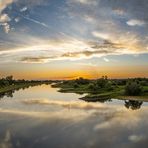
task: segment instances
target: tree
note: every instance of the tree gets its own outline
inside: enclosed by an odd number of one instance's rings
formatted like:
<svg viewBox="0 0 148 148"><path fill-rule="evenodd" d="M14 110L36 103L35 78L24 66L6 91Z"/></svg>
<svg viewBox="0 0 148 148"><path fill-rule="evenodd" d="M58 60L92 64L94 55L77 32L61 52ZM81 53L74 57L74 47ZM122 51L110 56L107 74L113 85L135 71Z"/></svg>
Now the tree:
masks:
<svg viewBox="0 0 148 148"><path fill-rule="evenodd" d="M76 83L82 85L90 83L89 82L89 80L87 79L85 79L81 77L75 80Z"/></svg>
<svg viewBox="0 0 148 148"><path fill-rule="evenodd" d="M88 89L90 89L90 90L95 92L95 91L99 90L98 89L95 83L91 83L88 85Z"/></svg>
<svg viewBox="0 0 148 148"><path fill-rule="evenodd" d="M10 85L14 84L13 83L13 76L11 74L10 76L8 76L4 79L6 79L6 82L7 80Z"/></svg>
<svg viewBox="0 0 148 148"><path fill-rule="evenodd" d="M11 75L12 76L8 76L7 75L6 80L11 81L13 80L13 76Z"/></svg>
<svg viewBox="0 0 148 148"><path fill-rule="evenodd" d="M102 76L102 78L98 79L96 82L97 86L101 88L105 88L107 83L108 83L108 79L107 76Z"/></svg>
<svg viewBox="0 0 148 148"><path fill-rule="evenodd" d="M125 103L125 107L128 109L137 110L135 109L140 109L140 108L143 103L142 101L128 100L126 100Z"/></svg>
<svg viewBox="0 0 148 148"><path fill-rule="evenodd" d="M128 95L133 96L140 95L142 91L142 88L139 82L135 81L129 81L125 87L125 94Z"/></svg>

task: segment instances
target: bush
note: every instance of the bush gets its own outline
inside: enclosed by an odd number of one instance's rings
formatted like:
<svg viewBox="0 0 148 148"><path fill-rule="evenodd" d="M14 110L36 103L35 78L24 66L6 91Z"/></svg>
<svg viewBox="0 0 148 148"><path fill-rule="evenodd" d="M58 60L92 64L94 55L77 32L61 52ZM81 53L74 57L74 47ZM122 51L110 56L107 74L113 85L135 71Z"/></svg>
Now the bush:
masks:
<svg viewBox="0 0 148 148"><path fill-rule="evenodd" d="M79 86L76 82L73 86L74 88L78 88Z"/></svg>
<svg viewBox="0 0 148 148"><path fill-rule="evenodd" d="M116 84L122 86L122 85L126 85L127 80L125 79L118 79L120 80L115 80Z"/></svg>
<svg viewBox="0 0 148 148"><path fill-rule="evenodd" d="M108 83L108 79L107 76L102 76L102 78L98 79L96 82L97 86L101 88L105 88L107 83Z"/></svg>
<svg viewBox="0 0 148 148"><path fill-rule="evenodd" d="M142 81L139 83L143 86L148 86L148 83L146 81Z"/></svg>
<svg viewBox="0 0 148 148"><path fill-rule="evenodd" d="M85 79L81 77L77 79L76 78L75 82L80 85L84 85L89 83L89 80L87 79Z"/></svg>
<svg viewBox="0 0 148 148"><path fill-rule="evenodd" d="M126 86L125 87L125 94L128 95L133 96L140 95L142 91L142 87L141 86L138 82L134 81L135 82L128 82Z"/></svg>
<svg viewBox="0 0 148 148"><path fill-rule="evenodd" d="M88 85L88 89L92 91L97 91L98 89L98 88L95 83L91 83Z"/></svg>
<svg viewBox="0 0 148 148"><path fill-rule="evenodd" d="M105 87L107 89L105 90L112 91L114 89L110 81L109 80Z"/></svg>

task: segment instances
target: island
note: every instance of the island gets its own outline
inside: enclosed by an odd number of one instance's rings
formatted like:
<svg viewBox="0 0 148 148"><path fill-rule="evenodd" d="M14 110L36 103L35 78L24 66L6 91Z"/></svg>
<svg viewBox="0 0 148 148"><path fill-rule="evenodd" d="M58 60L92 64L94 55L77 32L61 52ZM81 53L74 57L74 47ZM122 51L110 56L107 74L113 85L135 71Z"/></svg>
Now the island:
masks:
<svg viewBox="0 0 148 148"><path fill-rule="evenodd" d="M85 97L79 98L86 101L99 101L97 100L103 101L107 99L107 100L112 98L129 99L133 97L138 99L141 98L148 99L148 79L146 78L138 78L120 79L110 79L106 76L102 76L101 78L91 80L80 77L80 78L72 80L67 80L59 81L59 82L52 85L52 87L55 87L60 88L59 91L65 93L73 93L86 94Z"/></svg>

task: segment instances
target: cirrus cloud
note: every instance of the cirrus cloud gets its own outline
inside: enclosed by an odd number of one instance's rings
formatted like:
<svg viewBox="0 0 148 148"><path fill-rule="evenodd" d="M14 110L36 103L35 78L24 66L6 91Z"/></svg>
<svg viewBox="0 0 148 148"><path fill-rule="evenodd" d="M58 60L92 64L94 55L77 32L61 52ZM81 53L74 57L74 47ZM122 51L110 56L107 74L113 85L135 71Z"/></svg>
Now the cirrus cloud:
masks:
<svg viewBox="0 0 148 148"><path fill-rule="evenodd" d="M127 25L132 26L141 26L145 25L145 22L141 20L132 19L128 21L127 20Z"/></svg>

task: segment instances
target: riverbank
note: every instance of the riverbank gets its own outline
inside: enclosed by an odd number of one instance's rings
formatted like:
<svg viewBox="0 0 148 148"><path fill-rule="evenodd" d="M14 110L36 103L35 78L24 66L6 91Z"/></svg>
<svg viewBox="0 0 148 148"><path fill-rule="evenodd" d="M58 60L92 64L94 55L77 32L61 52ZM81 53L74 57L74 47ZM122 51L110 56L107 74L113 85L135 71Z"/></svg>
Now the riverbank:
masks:
<svg viewBox="0 0 148 148"><path fill-rule="evenodd" d="M16 84L18 83L10 85L2 87L0 87L0 94L15 90L22 89L23 88L27 88L31 86L33 86L45 84L49 84L50 83L40 82L24 82L26 83L22 83Z"/></svg>
<svg viewBox="0 0 148 148"><path fill-rule="evenodd" d="M125 91L126 85L127 84L121 85L114 84L114 82L110 80L107 82L107 86L105 87L97 87L96 84L94 88L94 84L98 83L95 81L89 81L85 83L79 84L81 83L78 83L74 80L70 81L65 81L52 85L52 87L56 87L59 88L59 92L67 93L71 93L86 94L86 96L82 98L79 98L85 101L94 101L94 102L99 100L100 101L109 100L107 99L116 98L120 98L124 100L128 99L129 98L133 98L133 96L131 95L126 95ZM144 98L146 99L147 98L148 100L148 86L141 86L141 90L142 90L140 94L136 96L135 94L134 97L137 98L137 100L140 100Z"/></svg>

